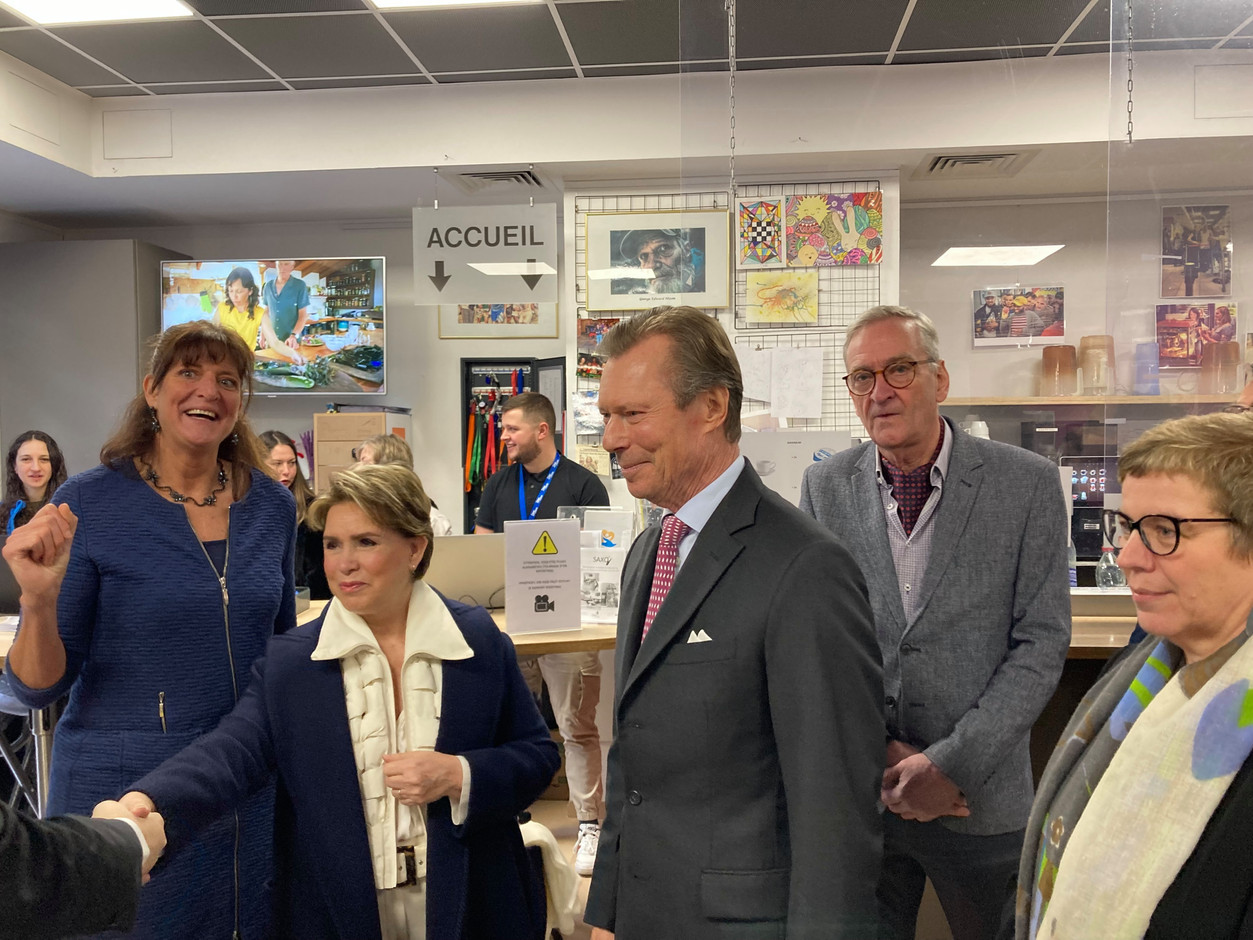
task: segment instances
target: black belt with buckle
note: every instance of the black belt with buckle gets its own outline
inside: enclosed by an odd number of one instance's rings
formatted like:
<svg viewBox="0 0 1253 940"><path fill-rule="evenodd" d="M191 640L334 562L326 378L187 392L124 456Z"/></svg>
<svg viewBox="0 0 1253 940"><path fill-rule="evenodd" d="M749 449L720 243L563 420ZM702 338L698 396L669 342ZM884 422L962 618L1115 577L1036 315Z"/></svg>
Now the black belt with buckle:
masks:
<svg viewBox="0 0 1253 940"><path fill-rule="evenodd" d="M397 847L397 878L396 887L414 885L418 884L417 862L414 846L410 845Z"/></svg>

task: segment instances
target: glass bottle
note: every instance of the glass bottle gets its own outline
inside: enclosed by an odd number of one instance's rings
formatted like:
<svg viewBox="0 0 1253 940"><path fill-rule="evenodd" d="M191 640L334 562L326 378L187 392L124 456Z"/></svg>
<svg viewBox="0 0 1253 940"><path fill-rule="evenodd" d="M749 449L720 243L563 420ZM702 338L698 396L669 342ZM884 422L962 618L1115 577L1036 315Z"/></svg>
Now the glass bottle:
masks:
<svg viewBox="0 0 1253 940"><path fill-rule="evenodd" d="M1113 588L1126 587L1126 580L1124 574L1117 564L1115 549L1107 547L1103 549L1097 568L1097 574L1096 578L1098 587L1102 590Z"/></svg>

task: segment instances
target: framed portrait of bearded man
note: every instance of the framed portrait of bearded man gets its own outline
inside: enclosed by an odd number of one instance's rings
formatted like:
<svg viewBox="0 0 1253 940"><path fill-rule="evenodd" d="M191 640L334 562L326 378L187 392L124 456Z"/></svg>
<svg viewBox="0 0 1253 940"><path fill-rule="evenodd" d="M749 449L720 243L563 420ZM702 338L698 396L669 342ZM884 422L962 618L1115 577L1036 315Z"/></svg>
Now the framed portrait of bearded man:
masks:
<svg viewBox="0 0 1253 940"><path fill-rule="evenodd" d="M726 209L586 214L587 309L592 312L643 310L662 305L687 305L706 308L728 307L730 290L730 246L729 215Z"/></svg>

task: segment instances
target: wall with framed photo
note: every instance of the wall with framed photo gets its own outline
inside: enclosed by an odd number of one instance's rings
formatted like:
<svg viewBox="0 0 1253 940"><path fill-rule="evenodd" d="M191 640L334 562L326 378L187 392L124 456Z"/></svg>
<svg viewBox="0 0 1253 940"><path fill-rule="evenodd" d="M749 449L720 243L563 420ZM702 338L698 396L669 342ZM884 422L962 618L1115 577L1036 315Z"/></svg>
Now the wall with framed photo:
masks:
<svg viewBox="0 0 1253 940"><path fill-rule="evenodd" d="M586 218L587 308L590 312L644 310L665 304L723 308L730 303L730 248L729 215L726 209L683 209L645 212L609 213L588 213Z"/></svg>
<svg viewBox="0 0 1253 940"><path fill-rule="evenodd" d="M524 302L508 304L447 304L439 306L439 338L444 339L454 338L509 339L550 338L558 336L557 304L533 303Z"/></svg>

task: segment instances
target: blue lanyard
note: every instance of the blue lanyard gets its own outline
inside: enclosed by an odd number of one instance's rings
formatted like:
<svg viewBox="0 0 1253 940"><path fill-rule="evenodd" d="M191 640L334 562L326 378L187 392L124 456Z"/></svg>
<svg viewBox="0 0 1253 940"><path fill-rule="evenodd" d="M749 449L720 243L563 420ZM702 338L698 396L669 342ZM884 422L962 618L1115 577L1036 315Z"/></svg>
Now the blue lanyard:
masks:
<svg viewBox="0 0 1253 940"><path fill-rule="evenodd" d="M520 515L523 520L531 520L535 519L539 506L551 483L558 465L562 458L559 452L553 462L529 512L526 508L525 491L525 466L519 462L518 467L519 472L518 477L519 505Z"/></svg>

